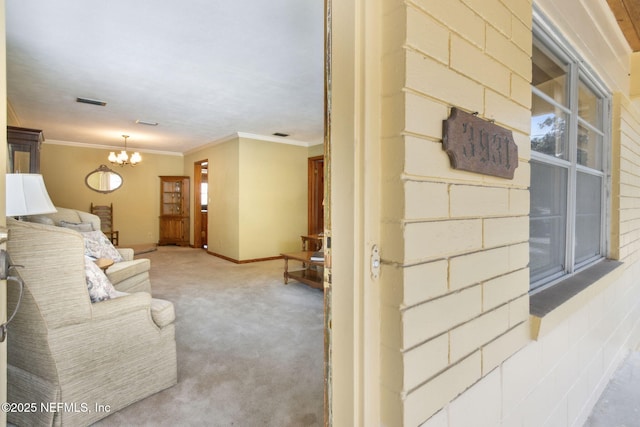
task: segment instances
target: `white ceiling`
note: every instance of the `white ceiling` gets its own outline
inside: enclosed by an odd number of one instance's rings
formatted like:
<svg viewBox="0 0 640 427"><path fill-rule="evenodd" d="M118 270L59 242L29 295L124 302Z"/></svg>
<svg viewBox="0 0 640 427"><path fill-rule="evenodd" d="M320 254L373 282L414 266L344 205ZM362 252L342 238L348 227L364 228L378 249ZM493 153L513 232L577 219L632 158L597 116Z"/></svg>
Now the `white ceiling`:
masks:
<svg viewBox="0 0 640 427"><path fill-rule="evenodd" d="M7 51L7 88L9 102L23 127L42 129L46 140L122 147L122 134L129 134L128 147L182 153L239 132L269 136L276 132L289 133L289 139L315 144L323 141L323 0L192 0L185 2L170 0L11 0L6 2ZM77 103L78 96L107 102L106 107ZM154 127L136 124L137 119L160 123Z"/></svg>

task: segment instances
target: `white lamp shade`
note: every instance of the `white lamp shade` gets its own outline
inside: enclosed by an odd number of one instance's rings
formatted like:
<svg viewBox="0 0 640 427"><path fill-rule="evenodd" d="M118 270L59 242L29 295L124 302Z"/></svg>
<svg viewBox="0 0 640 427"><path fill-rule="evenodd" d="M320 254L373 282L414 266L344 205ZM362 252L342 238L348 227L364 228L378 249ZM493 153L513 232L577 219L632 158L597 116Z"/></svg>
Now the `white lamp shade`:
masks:
<svg viewBox="0 0 640 427"><path fill-rule="evenodd" d="M44 183L42 175L38 174L6 174L6 216L20 216L53 213L57 211L49 196Z"/></svg>

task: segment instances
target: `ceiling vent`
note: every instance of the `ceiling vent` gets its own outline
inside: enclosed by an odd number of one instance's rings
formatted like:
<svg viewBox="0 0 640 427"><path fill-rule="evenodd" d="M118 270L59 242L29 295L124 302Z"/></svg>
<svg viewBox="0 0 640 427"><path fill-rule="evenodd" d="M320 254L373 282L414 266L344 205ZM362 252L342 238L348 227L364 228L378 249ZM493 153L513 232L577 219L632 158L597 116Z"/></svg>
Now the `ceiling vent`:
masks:
<svg viewBox="0 0 640 427"><path fill-rule="evenodd" d="M80 103L84 103L94 105L102 106L106 106L106 102L98 100L86 98L77 97L76 100L76 101Z"/></svg>
<svg viewBox="0 0 640 427"><path fill-rule="evenodd" d="M137 119L136 122L138 124L152 126L157 126L158 124L158 122L149 121L145 120Z"/></svg>
<svg viewBox="0 0 640 427"><path fill-rule="evenodd" d="M289 135L289 134L278 132L273 133L272 135L280 137L288 137Z"/></svg>

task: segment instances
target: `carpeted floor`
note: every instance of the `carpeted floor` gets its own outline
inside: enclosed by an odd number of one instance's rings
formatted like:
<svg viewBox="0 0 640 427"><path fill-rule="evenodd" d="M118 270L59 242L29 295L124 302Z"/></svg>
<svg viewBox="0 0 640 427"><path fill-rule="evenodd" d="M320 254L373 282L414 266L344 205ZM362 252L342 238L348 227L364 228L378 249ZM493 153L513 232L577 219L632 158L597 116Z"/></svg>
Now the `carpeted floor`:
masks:
<svg viewBox="0 0 640 427"><path fill-rule="evenodd" d="M175 305L178 367L178 384L132 405L98 422L99 426L318 426L323 425L323 292L295 282L285 286L282 279L283 261L279 260L238 265L212 256L199 249L164 246L140 256L151 259L151 279L154 296L172 301Z"/></svg>
<svg viewBox="0 0 640 427"><path fill-rule="evenodd" d="M135 256L136 256L149 253L157 250L157 246L153 242L148 244L126 245L124 246L135 250L134 251Z"/></svg>

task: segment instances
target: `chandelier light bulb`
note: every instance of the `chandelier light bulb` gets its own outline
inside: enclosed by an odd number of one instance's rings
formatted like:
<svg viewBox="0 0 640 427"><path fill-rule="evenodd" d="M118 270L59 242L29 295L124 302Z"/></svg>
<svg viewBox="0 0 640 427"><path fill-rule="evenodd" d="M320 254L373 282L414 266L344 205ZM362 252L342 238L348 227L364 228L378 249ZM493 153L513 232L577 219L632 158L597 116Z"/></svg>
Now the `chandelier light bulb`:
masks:
<svg viewBox="0 0 640 427"><path fill-rule="evenodd" d="M142 159L140 154L138 153L140 152L134 152L132 155L130 160L132 165L136 165L137 163L141 162Z"/></svg>
<svg viewBox="0 0 640 427"><path fill-rule="evenodd" d="M122 135L124 139L124 148L121 152L116 155L115 152L110 152L108 159L112 164L116 164L122 166L128 164L134 166L141 162L142 158L139 152L134 152L131 156L130 160L127 151L127 141L128 135Z"/></svg>

